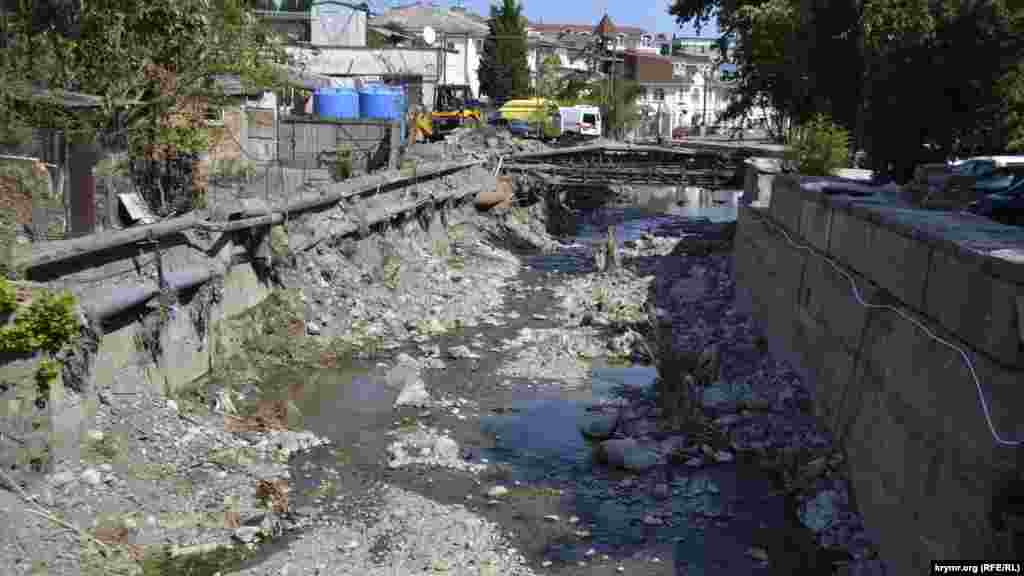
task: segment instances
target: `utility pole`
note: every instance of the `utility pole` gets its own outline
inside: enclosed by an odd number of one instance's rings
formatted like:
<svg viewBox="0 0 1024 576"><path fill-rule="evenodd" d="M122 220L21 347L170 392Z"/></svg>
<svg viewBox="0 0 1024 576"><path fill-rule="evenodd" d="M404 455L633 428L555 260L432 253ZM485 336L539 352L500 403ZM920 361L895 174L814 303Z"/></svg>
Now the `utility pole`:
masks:
<svg viewBox="0 0 1024 576"><path fill-rule="evenodd" d="M703 110L702 121L703 125L702 136L708 136L708 100L709 86L711 79L711 73L710 66L708 66L705 71L704 80L704 87Z"/></svg>

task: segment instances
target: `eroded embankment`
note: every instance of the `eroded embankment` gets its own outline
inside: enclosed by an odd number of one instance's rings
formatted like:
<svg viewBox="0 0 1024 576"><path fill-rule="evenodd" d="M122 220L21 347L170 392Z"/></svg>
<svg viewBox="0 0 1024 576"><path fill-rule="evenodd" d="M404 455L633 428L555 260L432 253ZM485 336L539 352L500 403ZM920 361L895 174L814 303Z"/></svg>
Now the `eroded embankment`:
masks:
<svg viewBox="0 0 1024 576"><path fill-rule="evenodd" d="M88 403L91 420L80 453L57 460L53 474L9 492L0 491L6 517L0 571L13 574L43 570L53 573L111 574L118 573L179 574L192 570L209 575L236 563L256 543L308 524L310 511L290 506L288 458L325 441L311 433L294 431L299 417L293 403L270 398L267 375L283 366L321 368L344 364L349 357L385 348L396 333L443 331L479 317L487 306L488 292L473 287L501 281L515 265L514 258L482 241L483 236L499 238L530 220L523 209L496 217L475 214L470 206L455 215L431 210L382 234L341 240L330 231L350 228L351 211L331 210L302 216L271 232L276 267L269 271L282 287L259 306L210 328L209 341L241 352L219 363L209 380L167 396L148 384L125 387L102 381L86 395L72 386L63 391L62 407ZM468 182L448 176L411 190L398 191L357 208L355 214L372 214L396 195L430 195ZM327 310L339 319L336 324L321 317Z"/></svg>

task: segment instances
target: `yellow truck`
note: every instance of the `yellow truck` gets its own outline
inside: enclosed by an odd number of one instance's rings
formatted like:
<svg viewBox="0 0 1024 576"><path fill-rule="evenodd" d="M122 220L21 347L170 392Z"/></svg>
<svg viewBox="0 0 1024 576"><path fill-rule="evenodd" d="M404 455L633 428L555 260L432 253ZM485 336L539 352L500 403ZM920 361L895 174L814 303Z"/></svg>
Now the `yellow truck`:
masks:
<svg viewBox="0 0 1024 576"><path fill-rule="evenodd" d="M507 121L513 120L530 121L534 121L539 113L547 112L556 104L543 98L531 98L529 99L517 99L507 101L499 110L500 118Z"/></svg>

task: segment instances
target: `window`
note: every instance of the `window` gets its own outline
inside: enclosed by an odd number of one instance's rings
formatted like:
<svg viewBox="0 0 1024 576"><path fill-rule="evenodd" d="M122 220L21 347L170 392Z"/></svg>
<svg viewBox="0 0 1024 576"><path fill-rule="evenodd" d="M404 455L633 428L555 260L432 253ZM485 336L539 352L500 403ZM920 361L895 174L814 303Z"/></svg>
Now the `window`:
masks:
<svg viewBox="0 0 1024 576"><path fill-rule="evenodd" d="M595 125L597 122L597 115L590 113L585 113L582 118L582 122L585 124Z"/></svg>
<svg viewBox="0 0 1024 576"><path fill-rule="evenodd" d="M651 45L651 36L646 34L641 36L641 46L646 47L650 47Z"/></svg>
<svg viewBox="0 0 1024 576"><path fill-rule="evenodd" d="M665 90L661 88L657 88L654 93L654 100L657 101L664 101L665 99Z"/></svg>
<svg viewBox="0 0 1024 576"><path fill-rule="evenodd" d="M455 42L451 41L447 41L447 50L452 51L456 51L456 47Z"/></svg>
<svg viewBox="0 0 1024 576"><path fill-rule="evenodd" d="M618 34L616 38L616 47L622 47L624 46L625 36L624 34Z"/></svg>

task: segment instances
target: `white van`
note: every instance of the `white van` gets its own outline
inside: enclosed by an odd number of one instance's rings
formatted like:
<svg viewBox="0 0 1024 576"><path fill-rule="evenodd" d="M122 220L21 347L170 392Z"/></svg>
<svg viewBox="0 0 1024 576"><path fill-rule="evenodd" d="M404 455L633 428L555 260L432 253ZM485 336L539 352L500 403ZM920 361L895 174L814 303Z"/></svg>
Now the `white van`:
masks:
<svg viewBox="0 0 1024 576"><path fill-rule="evenodd" d="M598 137L602 135L602 121L599 107L588 105L577 105L570 107L560 107L556 122L559 133L564 135L574 133L584 136Z"/></svg>

